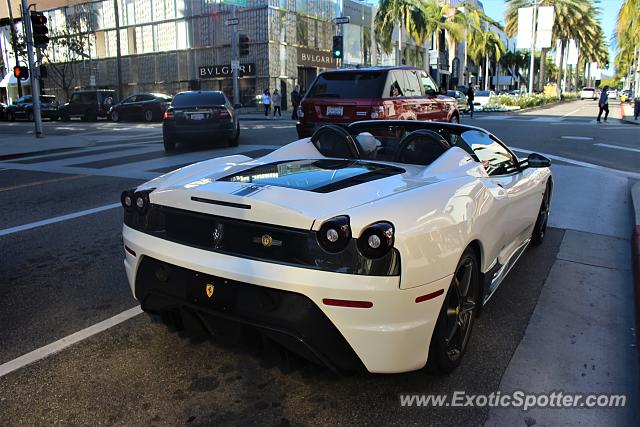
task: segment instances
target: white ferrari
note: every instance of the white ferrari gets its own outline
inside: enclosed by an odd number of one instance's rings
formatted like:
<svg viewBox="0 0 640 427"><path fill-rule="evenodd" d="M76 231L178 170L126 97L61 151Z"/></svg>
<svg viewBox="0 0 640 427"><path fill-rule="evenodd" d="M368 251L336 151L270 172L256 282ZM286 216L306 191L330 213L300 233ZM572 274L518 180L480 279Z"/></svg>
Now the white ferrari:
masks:
<svg viewBox="0 0 640 427"><path fill-rule="evenodd" d="M364 121L344 127L329 125L319 129L312 137L295 141L259 159L238 155L207 160L168 173L134 189L123 191L125 266L131 289L144 311L155 314L174 327L199 330L217 335L236 336L244 332L335 370L366 370L373 373L398 373L428 367L445 374L458 367L467 347L475 318L530 243L539 245L544 238L553 186L549 160L535 153L521 160L498 139L483 129L456 124L410 121Z"/></svg>

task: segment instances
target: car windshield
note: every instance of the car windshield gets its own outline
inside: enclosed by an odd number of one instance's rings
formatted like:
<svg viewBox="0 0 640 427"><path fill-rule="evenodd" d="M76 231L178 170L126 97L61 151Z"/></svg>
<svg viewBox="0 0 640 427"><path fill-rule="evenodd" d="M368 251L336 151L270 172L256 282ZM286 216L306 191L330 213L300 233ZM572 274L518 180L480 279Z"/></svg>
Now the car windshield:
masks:
<svg viewBox="0 0 640 427"><path fill-rule="evenodd" d="M450 91L450 90L446 92L446 96L453 97L457 96L455 91Z"/></svg>
<svg viewBox="0 0 640 427"><path fill-rule="evenodd" d="M490 96L490 92L488 91L479 91L474 95L477 97L483 97Z"/></svg>
<svg viewBox="0 0 640 427"><path fill-rule="evenodd" d="M161 94L155 93L156 94L152 94L156 99L161 101L170 102L172 101L172 97L168 95Z"/></svg>
<svg viewBox="0 0 640 427"><path fill-rule="evenodd" d="M595 90L592 88L583 88L583 92L592 92Z"/></svg>
<svg viewBox="0 0 640 427"><path fill-rule="evenodd" d="M223 94L219 92L192 92L190 93L178 93L173 99L172 106L176 108L198 106L219 106L225 104L225 98Z"/></svg>
<svg viewBox="0 0 640 427"><path fill-rule="evenodd" d="M42 103L54 103L56 100L55 96L49 95L43 95L45 96L40 96L40 99Z"/></svg>
<svg viewBox="0 0 640 427"><path fill-rule="evenodd" d="M307 98L330 98L353 99L369 99L381 97L386 78L386 73L382 71L367 71L365 72L330 72L319 75L313 86L307 94Z"/></svg>

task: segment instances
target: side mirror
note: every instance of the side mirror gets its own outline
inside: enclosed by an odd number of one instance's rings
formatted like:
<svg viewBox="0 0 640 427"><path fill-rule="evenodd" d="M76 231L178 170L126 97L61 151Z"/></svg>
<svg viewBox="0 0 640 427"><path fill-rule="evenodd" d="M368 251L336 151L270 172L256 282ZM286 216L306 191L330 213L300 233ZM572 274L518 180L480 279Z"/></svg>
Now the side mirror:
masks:
<svg viewBox="0 0 640 427"><path fill-rule="evenodd" d="M541 168L550 167L551 165L551 160L539 154L535 153L531 153L528 157L527 159L527 163L528 167L535 168Z"/></svg>

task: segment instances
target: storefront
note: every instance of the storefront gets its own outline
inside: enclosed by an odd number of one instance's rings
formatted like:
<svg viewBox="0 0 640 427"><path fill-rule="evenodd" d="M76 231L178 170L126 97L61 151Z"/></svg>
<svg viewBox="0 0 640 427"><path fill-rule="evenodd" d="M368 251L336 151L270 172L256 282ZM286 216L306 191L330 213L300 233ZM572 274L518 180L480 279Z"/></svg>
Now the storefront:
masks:
<svg viewBox="0 0 640 427"><path fill-rule="evenodd" d="M218 90L223 91L232 101L233 87L233 71L230 64L222 65L207 65L198 67L199 89L204 90ZM257 90L256 79L256 68L254 63L241 63L239 67L239 78L238 83L240 95L240 103L245 107L255 107Z"/></svg>
<svg viewBox="0 0 640 427"><path fill-rule="evenodd" d="M297 78L298 84L303 92L308 89L319 72L336 68L336 61L331 52L324 52L306 48L299 47L297 50L297 67L298 73Z"/></svg>

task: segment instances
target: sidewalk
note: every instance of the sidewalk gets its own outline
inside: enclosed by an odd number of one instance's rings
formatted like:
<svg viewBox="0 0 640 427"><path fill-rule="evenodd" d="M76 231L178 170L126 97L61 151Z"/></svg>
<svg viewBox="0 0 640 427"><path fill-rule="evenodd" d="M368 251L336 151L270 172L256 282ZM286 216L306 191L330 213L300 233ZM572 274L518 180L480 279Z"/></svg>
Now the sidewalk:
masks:
<svg viewBox="0 0 640 427"><path fill-rule="evenodd" d="M621 119L625 122L633 124L640 125L640 116L638 120L635 120L633 114L634 110L634 106L633 103L631 104L626 103L622 104L621 102L621 114L620 112Z"/></svg>
<svg viewBox="0 0 640 427"><path fill-rule="evenodd" d="M491 408L485 426L520 425L635 425L638 413L638 357L634 325L634 293L629 240L632 228L630 192L628 179L611 173L570 166L553 166L556 186L553 197L550 226L566 229L557 258L547 278L523 338L503 375L499 389L503 395L520 389L528 393L549 393L554 392L595 394L606 393L627 395L625 408L535 408L525 412L518 408ZM593 203L593 197L598 197L598 203Z"/></svg>
<svg viewBox="0 0 640 427"><path fill-rule="evenodd" d="M241 108L239 115L240 120L249 121L269 121L278 122L295 123L296 121L291 119L291 111L283 111L281 117L274 118L272 111L269 116L265 116L263 112L256 111L255 109L250 109L252 110L244 112Z"/></svg>

